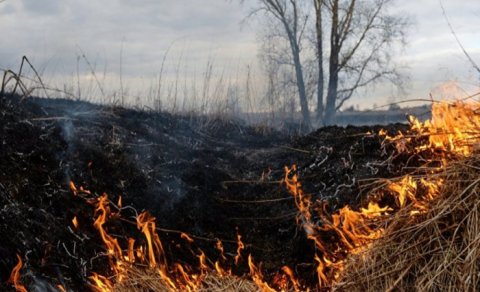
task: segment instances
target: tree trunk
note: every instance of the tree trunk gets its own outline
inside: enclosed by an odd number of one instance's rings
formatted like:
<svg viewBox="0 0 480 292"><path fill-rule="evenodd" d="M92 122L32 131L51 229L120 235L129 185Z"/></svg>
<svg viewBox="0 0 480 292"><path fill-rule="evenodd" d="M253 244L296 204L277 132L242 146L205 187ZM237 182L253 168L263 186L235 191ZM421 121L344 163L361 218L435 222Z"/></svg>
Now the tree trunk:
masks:
<svg viewBox="0 0 480 292"><path fill-rule="evenodd" d="M324 87L324 82L323 59L323 40L322 17L322 0L314 0L315 9L316 15L316 37L318 68L317 94L317 120L323 123L324 122L323 117L324 107L323 103Z"/></svg>
<svg viewBox="0 0 480 292"><path fill-rule="evenodd" d="M296 82L298 90L302 116L304 129L309 130L311 127L310 111L309 110L306 92L302 66L300 56L300 50L295 36L289 28L285 20L284 25L288 36L292 53L294 64L296 76Z"/></svg>
<svg viewBox="0 0 480 292"><path fill-rule="evenodd" d="M311 127L310 113L309 110L305 86L302 67L300 62L300 58L298 50L295 50L294 55L294 62L296 74L297 84L299 95L301 110L302 115L303 119L303 123L306 129L310 129Z"/></svg>
<svg viewBox="0 0 480 292"><path fill-rule="evenodd" d="M339 58L340 42L339 30L338 26L339 22L338 15L338 0L334 0L332 7L332 20L331 24L330 45L329 72L329 80L328 89L325 112L325 124L330 125L335 122L336 104L338 85Z"/></svg>
<svg viewBox="0 0 480 292"><path fill-rule="evenodd" d="M338 78L338 73L333 72L333 74L330 70L329 83L325 111L325 115L324 122L325 120L325 125L331 125L335 123L336 105L337 94ZM334 67L331 63L330 67Z"/></svg>

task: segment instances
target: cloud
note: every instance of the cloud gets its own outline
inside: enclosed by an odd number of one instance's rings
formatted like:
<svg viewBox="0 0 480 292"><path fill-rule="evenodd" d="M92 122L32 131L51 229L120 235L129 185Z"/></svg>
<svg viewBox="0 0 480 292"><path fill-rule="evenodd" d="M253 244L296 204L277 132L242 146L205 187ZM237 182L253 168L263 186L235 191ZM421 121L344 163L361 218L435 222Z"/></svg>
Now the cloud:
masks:
<svg viewBox="0 0 480 292"><path fill-rule="evenodd" d="M91 71L83 59L77 64L79 56L84 52L90 63L98 70L105 71L116 81L121 68L126 83L131 77L133 87L137 80L154 80L158 75L164 54L171 47L166 65L167 74L174 74L180 59L183 70L200 75L204 71L208 58L213 59L218 71L226 70L234 75L248 64L257 65L256 24L239 26L256 0L250 0L241 6L238 1L212 0L114 0L90 1L65 0L8 0L0 4L0 32L2 39L0 50L0 68L17 68L22 55L26 55L40 68L45 68L45 74L52 75L51 80L62 75L69 77L76 74L77 65L85 76ZM410 95L424 94L432 87L430 83L448 78L470 78L474 75L448 28L437 0L405 1L397 0L391 10L401 15L409 15L417 21L408 36L409 44L397 61L409 64L412 82ZM480 23L480 0L447 1L442 0L452 25L465 47L480 64L480 34L478 30ZM392 93L388 90L381 90L379 85L376 91L369 94L379 100Z"/></svg>

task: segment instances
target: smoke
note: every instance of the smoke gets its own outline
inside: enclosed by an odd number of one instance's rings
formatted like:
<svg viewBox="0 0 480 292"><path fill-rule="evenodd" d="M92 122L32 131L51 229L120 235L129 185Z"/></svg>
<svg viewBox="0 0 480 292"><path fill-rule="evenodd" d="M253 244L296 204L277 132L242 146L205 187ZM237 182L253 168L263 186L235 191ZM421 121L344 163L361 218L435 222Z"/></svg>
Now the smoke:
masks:
<svg viewBox="0 0 480 292"><path fill-rule="evenodd" d="M28 288L29 288L28 291L33 292L57 292L60 290L51 284L45 279L41 277L34 275L33 271L29 271L25 274L25 278L31 279L31 283ZM67 288L66 291L70 291ZM63 287L65 287L64 284Z"/></svg>

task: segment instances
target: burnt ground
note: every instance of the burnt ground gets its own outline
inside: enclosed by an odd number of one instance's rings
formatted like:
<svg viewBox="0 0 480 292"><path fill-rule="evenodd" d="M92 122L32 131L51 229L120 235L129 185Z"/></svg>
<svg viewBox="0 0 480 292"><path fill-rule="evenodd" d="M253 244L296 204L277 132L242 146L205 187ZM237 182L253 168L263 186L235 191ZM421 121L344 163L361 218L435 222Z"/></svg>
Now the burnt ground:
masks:
<svg viewBox="0 0 480 292"><path fill-rule="evenodd" d="M21 279L27 286L47 289L52 285L60 284L75 291L85 291L89 272L108 273L106 257L100 255L105 250L93 226L93 208L81 196L73 196L68 186L70 180L98 195L108 193L114 202L121 195L125 206L131 206L138 211L147 210L157 218L157 225L169 257L182 262L193 262L194 258L189 250L203 249L212 262L220 256L214 248L217 238L223 240L229 265L233 265L233 257L236 252L236 236L238 232L246 246L241 264L233 269L238 275L248 270L246 256L251 252L256 262L262 262L267 275L276 272L282 265L289 265L307 280L314 275L313 247L295 223L296 210L292 198L280 182L284 175L284 167L296 164L305 191L314 197L327 200L332 210L347 203L357 205L362 203L361 179L393 176L400 170L383 163L389 156L381 146L382 138L375 134L383 127L393 134L408 127L401 124L366 127L326 127L302 136L293 136L263 127L249 127L240 121L222 118L183 116L96 105L73 100L6 97L0 99L0 268L2 290L11 287L6 282L19 254L25 261ZM122 211L123 219L112 219L107 228L124 244L130 235L141 237L133 224L134 211L128 208ZM196 240L192 248L185 249L177 248L186 244L177 231L187 232ZM79 221L80 230L73 230L71 220L76 215Z"/></svg>

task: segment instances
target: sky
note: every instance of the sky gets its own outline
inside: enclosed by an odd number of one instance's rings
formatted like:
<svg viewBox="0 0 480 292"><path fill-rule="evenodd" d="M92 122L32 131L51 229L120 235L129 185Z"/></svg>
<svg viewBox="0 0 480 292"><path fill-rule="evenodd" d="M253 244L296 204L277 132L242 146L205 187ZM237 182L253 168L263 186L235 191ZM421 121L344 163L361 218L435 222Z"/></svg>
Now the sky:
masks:
<svg viewBox="0 0 480 292"><path fill-rule="evenodd" d="M245 19L257 0L246 0L243 4L235 0L83 0L6 0L0 3L0 33L2 40L0 47L0 69L17 70L22 56L26 55L42 75L44 82L52 86L76 92L80 86L83 95L99 95L98 82L103 88L105 95L117 94L120 89L138 102L142 102L140 97L155 91L160 73L164 79L179 80L185 84L195 82L200 84L210 63L216 76L224 76L226 84L235 83L245 83L247 73L253 76L253 81L262 80L262 73L258 66L258 21ZM397 1L393 11L410 17L414 23L407 35L408 44L394 60L405 66L404 71L409 77L404 93L400 93L389 85L382 83L354 97L346 106L352 105L365 108L405 99L428 98L430 93L440 96L445 90L474 92L480 83L480 74L473 69L457 44L443 16L438 0ZM480 65L480 0L442 0L453 28L465 48L475 61ZM215 95L216 90L225 90L211 87L209 93ZM172 87L162 88L171 94Z"/></svg>

